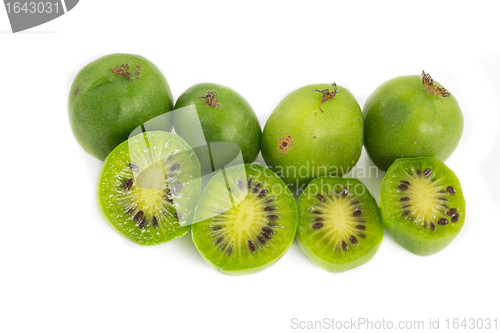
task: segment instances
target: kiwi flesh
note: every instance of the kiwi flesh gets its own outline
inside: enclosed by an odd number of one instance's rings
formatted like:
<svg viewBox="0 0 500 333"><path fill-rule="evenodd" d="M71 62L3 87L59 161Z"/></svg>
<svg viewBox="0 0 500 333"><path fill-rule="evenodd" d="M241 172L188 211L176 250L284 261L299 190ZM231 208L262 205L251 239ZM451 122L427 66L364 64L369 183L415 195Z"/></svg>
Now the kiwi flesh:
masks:
<svg viewBox="0 0 500 333"><path fill-rule="evenodd" d="M200 164L192 148L179 136L166 132L154 131L142 133L132 137L115 148L104 161L99 178L97 190L98 194L98 203L106 221L110 223L112 227L124 236L141 245L154 245L166 242L182 236L189 231L195 207L201 191Z"/></svg>
<svg viewBox="0 0 500 333"><path fill-rule="evenodd" d="M434 254L442 250L451 243L460 231L464 223L466 206L460 182L454 172L438 159L426 157L406 158L398 159L391 165L383 179L381 191L381 208L384 226L390 236L403 247L416 255L425 256Z"/></svg>
<svg viewBox="0 0 500 333"><path fill-rule="evenodd" d="M206 261L223 273L230 275L240 275L258 272L272 265L287 252L294 239L297 226L297 210L295 200L290 190L276 174L267 168L256 164L240 164L222 170L210 180L203 192L196 210L192 227L192 238L197 249Z"/></svg>
<svg viewBox="0 0 500 333"><path fill-rule="evenodd" d="M297 234L298 243L306 255L319 266L330 272L342 272L359 266L369 261L376 253L383 238L383 227L378 205L367 189L359 180L351 178L325 177L318 177L311 182L298 199L299 223Z"/></svg>

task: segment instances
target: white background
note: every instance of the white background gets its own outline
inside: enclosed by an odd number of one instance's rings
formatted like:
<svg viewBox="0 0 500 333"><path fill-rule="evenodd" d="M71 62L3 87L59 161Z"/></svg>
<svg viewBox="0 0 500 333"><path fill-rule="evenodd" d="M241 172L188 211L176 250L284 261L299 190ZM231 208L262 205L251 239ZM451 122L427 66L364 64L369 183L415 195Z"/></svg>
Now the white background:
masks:
<svg viewBox="0 0 500 333"><path fill-rule="evenodd" d="M375 321L424 321L427 329L430 318L439 320L443 331L446 318L499 318L499 300L500 174L499 170L500 122L500 27L495 2L421 1L411 6L408 2L300 1L115 1L85 0L61 18L22 33L11 34L5 11L0 7L0 68L1 154L0 281L0 332L287 332L292 331L292 317L302 321L330 319L341 320L363 317ZM95 204L95 185L102 162L85 153L72 136L67 114L67 99L71 83L79 69L97 57L114 52L138 53L152 60L166 75L175 98L194 83L209 81L230 86L242 94L257 112L262 126L278 102L291 91L307 84L334 82L351 90L361 106L378 84L398 75L420 74L423 69L455 95L464 112L465 130L458 148L447 162L461 180L467 201L467 220L460 234L448 248L432 257L419 257L405 251L386 235L377 255L366 265L341 274L331 274L314 265L294 242L289 252L274 266L258 274L229 278L209 266L195 250L189 235L161 246L141 247L116 234L100 217ZM382 173L378 178L362 179L378 201ZM358 165L372 165L364 152Z"/></svg>

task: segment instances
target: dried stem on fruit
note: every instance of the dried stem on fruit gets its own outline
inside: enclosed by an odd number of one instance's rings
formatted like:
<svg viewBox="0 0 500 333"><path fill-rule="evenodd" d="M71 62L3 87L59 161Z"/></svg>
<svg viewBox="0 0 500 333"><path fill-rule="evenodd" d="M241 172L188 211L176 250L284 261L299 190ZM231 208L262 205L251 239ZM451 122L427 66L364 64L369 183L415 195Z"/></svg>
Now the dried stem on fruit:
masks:
<svg viewBox="0 0 500 333"><path fill-rule="evenodd" d="M319 92L322 94L322 99L319 106L320 110L324 113L324 112L321 108L321 106L322 104L332 100L336 95L338 93L336 85L336 83L332 83L333 89L334 90L330 92L330 89L326 89L320 90L315 89L312 91Z"/></svg>
<svg viewBox="0 0 500 333"><path fill-rule="evenodd" d="M448 97L450 96L450 92L446 89L443 87L438 87L440 86L435 85L434 81L430 75L424 72L426 71L422 71L421 78L426 91L431 94L443 97Z"/></svg>
<svg viewBox="0 0 500 333"><path fill-rule="evenodd" d="M204 100L204 104L208 106L210 106L214 108L221 109L221 103L218 103L218 96L216 92L212 90L208 90L203 96L199 96L199 98L203 98Z"/></svg>

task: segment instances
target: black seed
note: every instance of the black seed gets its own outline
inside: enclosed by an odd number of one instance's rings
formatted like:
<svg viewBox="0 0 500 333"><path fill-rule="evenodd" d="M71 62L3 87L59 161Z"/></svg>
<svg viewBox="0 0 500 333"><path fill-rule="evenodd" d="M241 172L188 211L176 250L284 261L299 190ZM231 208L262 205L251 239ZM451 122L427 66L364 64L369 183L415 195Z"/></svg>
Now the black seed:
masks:
<svg viewBox="0 0 500 333"><path fill-rule="evenodd" d="M408 185L410 185L410 183L408 181L402 180L401 179L400 183Z"/></svg>
<svg viewBox="0 0 500 333"><path fill-rule="evenodd" d="M268 239L271 239L272 238L271 235L264 232L261 232L261 235Z"/></svg>
<svg viewBox="0 0 500 333"><path fill-rule="evenodd" d="M271 227L276 227L276 224L272 222L268 222L267 225Z"/></svg>
<svg viewBox="0 0 500 333"><path fill-rule="evenodd" d="M173 200L167 196L166 195L165 200L171 203L173 202Z"/></svg>
<svg viewBox="0 0 500 333"><path fill-rule="evenodd" d="M178 163L176 163L170 167L170 171L172 171L172 172L180 168L181 165Z"/></svg>
<svg viewBox="0 0 500 333"><path fill-rule="evenodd" d="M363 233L358 233L358 237L359 236L362 238L366 238L366 235Z"/></svg>
<svg viewBox="0 0 500 333"><path fill-rule="evenodd" d="M248 189L250 189L252 185L252 180L253 179L249 178L247 184L248 185Z"/></svg>
<svg viewBox="0 0 500 333"><path fill-rule="evenodd" d="M152 221L153 219L153 224L154 228L158 228L158 221L156 217L154 215L153 217Z"/></svg>
<svg viewBox="0 0 500 333"><path fill-rule="evenodd" d="M357 225L356 228L360 230L366 230L366 226L362 225Z"/></svg>
<svg viewBox="0 0 500 333"><path fill-rule="evenodd" d="M456 191L455 190L452 186L448 186L446 189L449 194L451 195L455 195Z"/></svg>
<svg viewBox="0 0 500 333"><path fill-rule="evenodd" d="M215 240L214 244L218 244L223 241L223 239L225 238L221 237L219 238L216 240Z"/></svg>
<svg viewBox="0 0 500 333"><path fill-rule="evenodd" d="M133 179L129 179L126 181L125 182L123 186L124 190L128 191L132 186L133 184Z"/></svg>
<svg viewBox="0 0 500 333"><path fill-rule="evenodd" d="M212 230L217 231L215 230L219 230L223 227L219 225L218 226L214 226L213 225Z"/></svg>
<svg viewBox="0 0 500 333"><path fill-rule="evenodd" d="M407 201L411 200L411 198L409 197L402 197L401 196L400 201L404 201L402 202Z"/></svg>
<svg viewBox="0 0 500 333"><path fill-rule="evenodd" d="M248 244L251 251L251 252L255 252L255 247L252 241L250 240L248 240Z"/></svg>
<svg viewBox="0 0 500 333"><path fill-rule="evenodd" d="M423 173L423 174L426 178L431 172L431 169L430 168L426 168Z"/></svg>
<svg viewBox="0 0 500 333"><path fill-rule="evenodd" d="M437 199L444 201L447 201L447 198L442 197L440 198Z"/></svg>
<svg viewBox="0 0 500 333"><path fill-rule="evenodd" d="M359 201L357 200L353 202L349 205L355 205L359 203Z"/></svg>
<svg viewBox="0 0 500 333"><path fill-rule="evenodd" d="M460 215L456 213L451 217L451 222L456 223L459 219Z"/></svg>
<svg viewBox="0 0 500 333"><path fill-rule="evenodd" d="M254 193L256 193L260 190L261 184L262 183L257 183L259 184L256 184L253 190Z"/></svg>
<svg viewBox="0 0 500 333"><path fill-rule="evenodd" d="M133 219L133 221L137 223L141 221L144 215L143 211L138 211L140 212L137 212Z"/></svg>
<svg viewBox="0 0 500 333"><path fill-rule="evenodd" d="M362 210L360 209L356 209L355 211L354 209L353 215L354 217L359 216L362 214Z"/></svg>
<svg viewBox="0 0 500 333"><path fill-rule="evenodd" d="M265 196L266 194L267 196L268 191L267 189L264 189L258 194L258 198L261 198Z"/></svg>
<svg viewBox="0 0 500 333"><path fill-rule="evenodd" d="M172 160L173 159L173 155L171 155L167 158L166 159L165 161L168 162Z"/></svg>
<svg viewBox="0 0 500 333"><path fill-rule="evenodd" d="M276 209L275 206L268 206L264 208L264 211L274 211Z"/></svg>
<svg viewBox="0 0 500 333"><path fill-rule="evenodd" d="M454 215L457 211L458 210L454 208L450 208L446 213L449 217L450 216Z"/></svg>
<svg viewBox="0 0 500 333"><path fill-rule="evenodd" d="M421 173L420 169L417 169L416 172L419 177L421 174Z"/></svg>
<svg viewBox="0 0 500 333"><path fill-rule="evenodd" d="M237 186L241 189L243 189L243 183L241 179L237 179L236 182Z"/></svg>
<svg viewBox="0 0 500 333"><path fill-rule="evenodd" d="M129 166L131 170L137 172L139 171L138 167L134 164L133 163L129 163Z"/></svg>
<svg viewBox="0 0 500 333"><path fill-rule="evenodd" d="M321 214L321 212L315 210L311 213L316 214Z"/></svg>
<svg viewBox="0 0 500 333"><path fill-rule="evenodd" d="M278 216L274 214L270 214L272 215L267 215L267 218L273 220L278 219Z"/></svg>
<svg viewBox="0 0 500 333"><path fill-rule="evenodd" d="M232 251L232 246L231 246L227 249L226 254L227 256L231 255Z"/></svg>
<svg viewBox="0 0 500 333"><path fill-rule="evenodd" d="M176 219L180 220L183 219L183 215L180 213L175 212L173 215Z"/></svg>
<svg viewBox="0 0 500 333"><path fill-rule="evenodd" d="M357 243L358 245L358 241L355 236L351 235L349 239L351 243L356 245Z"/></svg>
<svg viewBox="0 0 500 333"><path fill-rule="evenodd" d="M402 207L403 208L407 208L411 206L410 204L407 204Z"/></svg>
<svg viewBox="0 0 500 333"><path fill-rule="evenodd" d="M127 213L125 214L130 215L134 210L134 208L131 208L125 212Z"/></svg>
<svg viewBox="0 0 500 333"><path fill-rule="evenodd" d="M275 200L272 198L268 199L263 203L267 204L272 202Z"/></svg>
<svg viewBox="0 0 500 333"><path fill-rule="evenodd" d="M317 229L321 228L324 224L321 222L316 222L318 223L314 223L312 226L313 229Z"/></svg>
<svg viewBox="0 0 500 333"><path fill-rule="evenodd" d="M447 210L448 206L442 203L441 202L441 206L445 207Z"/></svg>
<svg viewBox="0 0 500 333"><path fill-rule="evenodd" d="M174 192L177 193L181 192L182 188L183 188L183 184L180 182L176 182L174 186Z"/></svg>
<svg viewBox="0 0 500 333"><path fill-rule="evenodd" d="M146 217L144 217L139 225L139 226L142 230L145 226L146 224Z"/></svg>
<svg viewBox="0 0 500 333"><path fill-rule="evenodd" d="M324 221L324 219L320 217L317 217L313 220L316 221Z"/></svg>
<svg viewBox="0 0 500 333"><path fill-rule="evenodd" d="M409 215L411 211L409 210L404 211L401 215L401 216L405 216Z"/></svg>
<svg viewBox="0 0 500 333"><path fill-rule="evenodd" d="M365 223L367 221L365 220L358 220L357 222L361 223Z"/></svg>
<svg viewBox="0 0 500 333"><path fill-rule="evenodd" d="M318 199L322 202L325 202L325 199L321 194L317 193L316 195Z"/></svg>
<svg viewBox="0 0 500 333"><path fill-rule="evenodd" d="M427 224L425 220L422 224L423 227L426 227Z"/></svg>
<svg viewBox="0 0 500 333"><path fill-rule="evenodd" d="M267 227L263 227L261 228L264 233L265 231L265 233L270 235L274 234L274 231L271 229Z"/></svg>
<svg viewBox="0 0 500 333"><path fill-rule="evenodd" d="M435 231L436 229L436 225L435 227L434 223L431 222L430 225L432 231Z"/></svg>
<svg viewBox="0 0 500 333"><path fill-rule="evenodd" d="M441 219L438 219L437 223L442 226L443 226L449 223L449 221L448 220L444 218L439 218Z"/></svg>
<svg viewBox="0 0 500 333"><path fill-rule="evenodd" d="M342 241L342 246L343 250L348 250L348 247L345 241Z"/></svg>
<svg viewBox="0 0 500 333"><path fill-rule="evenodd" d="M405 184L399 184L397 187L401 190L402 190L404 191L409 189L409 186Z"/></svg>
<svg viewBox="0 0 500 333"><path fill-rule="evenodd" d="M262 238L263 237L257 236L257 240L258 239L260 243L265 244L266 244L266 241Z"/></svg>
<svg viewBox="0 0 500 333"><path fill-rule="evenodd" d="M345 187L343 187L341 193L341 194L343 197L347 196L348 192L348 189Z"/></svg>

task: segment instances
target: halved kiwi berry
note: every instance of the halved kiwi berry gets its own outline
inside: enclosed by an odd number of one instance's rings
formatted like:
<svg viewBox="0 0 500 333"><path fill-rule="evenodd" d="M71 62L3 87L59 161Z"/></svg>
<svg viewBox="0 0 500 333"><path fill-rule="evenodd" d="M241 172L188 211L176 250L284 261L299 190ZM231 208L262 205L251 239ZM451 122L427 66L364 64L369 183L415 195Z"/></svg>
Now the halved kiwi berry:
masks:
<svg viewBox="0 0 500 333"><path fill-rule="evenodd" d="M276 174L267 168L254 164L245 164L224 169L213 177L207 185L201 197L195 213L192 235L195 246L206 261L222 272L229 275L239 275L257 272L269 267L285 254L293 242L297 226L297 210L295 200L290 190Z"/></svg>
<svg viewBox="0 0 500 333"><path fill-rule="evenodd" d="M367 189L359 180L350 178L320 177L312 181L298 199L299 219L299 225L297 233L298 243L307 256L319 266L330 272L342 272L359 266L369 261L376 253L383 238L383 227L378 205Z"/></svg>
<svg viewBox="0 0 500 333"><path fill-rule="evenodd" d="M444 163L435 158L423 157L397 159L389 168L383 180L381 191L381 207L384 226L391 237L408 251L421 256L431 255L440 251L450 244L460 231L464 223L465 213L465 201L460 183L454 172L447 167Z"/></svg>
<svg viewBox="0 0 500 333"><path fill-rule="evenodd" d="M166 132L155 131L142 133L127 140L114 149L105 160L99 177L98 188L98 202L106 220L120 233L131 240L141 245L154 245L166 242L182 236L188 232L193 213L201 191L200 164L193 150L183 139L176 135Z"/></svg>

